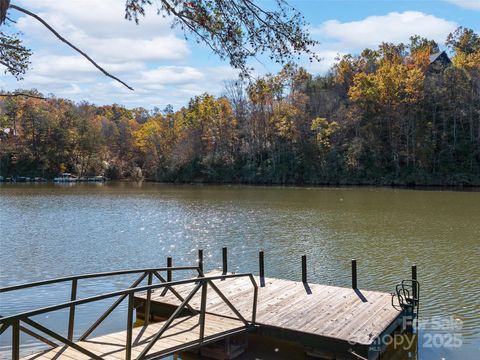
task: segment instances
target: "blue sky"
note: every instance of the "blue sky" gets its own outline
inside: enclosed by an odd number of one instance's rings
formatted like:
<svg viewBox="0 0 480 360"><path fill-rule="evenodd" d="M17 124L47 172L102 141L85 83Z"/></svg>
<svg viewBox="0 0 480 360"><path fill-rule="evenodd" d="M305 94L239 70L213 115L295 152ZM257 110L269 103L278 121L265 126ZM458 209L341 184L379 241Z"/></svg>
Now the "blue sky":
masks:
<svg viewBox="0 0 480 360"><path fill-rule="evenodd" d="M206 92L218 95L222 93L225 81L236 77L236 72L210 52L205 46L199 45L192 40L186 41L180 33L170 29L169 20L156 15L153 7L139 26L123 20L124 0L39 0L33 1L13 0L11 1L37 13L46 19L67 38L84 50L107 69L136 88L134 93L105 77L84 59L60 42L33 19L12 13L18 23L8 30L20 31L33 51L32 68L21 82L8 75L0 74L0 89L35 88L44 93L79 101L84 100L98 104L118 103L131 107L162 108L169 103L178 108L187 103L190 97ZM319 63L299 62L314 74L323 73L329 69L338 54L359 52L366 47L374 47L381 41L399 42L408 40L409 35L417 34L434 39L443 44L446 35L460 25L480 31L480 0L379 0L375 1L353 0L289 0L291 4L301 11L309 23L312 36L321 43L315 50L323 60ZM258 75L279 70L276 66L263 59L262 63L252 62ZM270 8L274 4L272 0L259 0L260 5Z"/></svg>

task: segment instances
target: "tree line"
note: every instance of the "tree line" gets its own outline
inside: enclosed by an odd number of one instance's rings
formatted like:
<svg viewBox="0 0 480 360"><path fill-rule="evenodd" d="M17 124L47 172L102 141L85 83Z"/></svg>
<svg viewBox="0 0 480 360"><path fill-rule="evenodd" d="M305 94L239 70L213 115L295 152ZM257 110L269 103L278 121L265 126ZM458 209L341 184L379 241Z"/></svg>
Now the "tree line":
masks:
<svg viewBox="0 0 480 360"><path fill-rule="evenodd" d="M293 64L289 64L276 74L270 74L249 82L239 80L227 82L222 97L205 94L192 98L187 105L174 112L171 106L149 110L142 108L128 109L119 105L97 106L86 102L78 103L50 96L46 99L34 89L28 92L31 96L1 96L0 101L0 176L36 176L51 177L66 171L82 175L102 174L113 179L143 179L173 182L212 182L282 184L480 185L480 37L470 29L459 28L445 40L451 62L439 55L439 44L414 35L407 44L382 43L377 49L366 49L359 55L340 56L328 74L316 76Z"/></svg>

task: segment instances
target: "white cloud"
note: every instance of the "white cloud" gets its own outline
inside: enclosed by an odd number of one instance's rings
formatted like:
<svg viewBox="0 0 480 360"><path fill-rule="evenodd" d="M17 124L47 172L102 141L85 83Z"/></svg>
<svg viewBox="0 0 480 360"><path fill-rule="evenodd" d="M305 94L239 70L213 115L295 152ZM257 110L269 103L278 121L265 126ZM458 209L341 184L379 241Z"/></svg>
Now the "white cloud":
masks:
<svg viewBox="0 0 480 360"><path fill-rule="evenodd" d="M451 3L459 6L466 9L480 10L480 0L446 0Z"/></svg>
<svg viewBox="0 0 480 360"><path fill-rule="evenodd" d="M96 75L99 71L88 62L80 55L62 55L39 53L41 54L34 54L31 59L33 65L27 76L36 75L50 76L54 74L62 78L76 73L83 75L87 74L92 75ZM123 73L141 70L145 68L144 63L136 61L130 61L132 62L110 63L98 62L102 67L107 68L111 71L117 73ZM78 74L73 76L77 78Z"/></svg>
<svg viewBox="0 0 480 360"><path fill-rule="evenodd" d="M349 22L341 22L337 20L330 20L313 29L312 33L327 41L337 49L353 49L360 50L367 47L376 47L382 42L406 42L413 35L420 35L440 42L444 41L449 32L453 31L458 25L454 22L450 21L431 15L416 11L407 11L403 12L392 12L382 16L370 16L362 20Z"/></svg>
<svg viewBox="0 0 480 360"><path fill-rule="evenodd" d="M335 63L337 58L342 56L342 55L346 54L346 50L322 50L322 45L315 53L320 57L321 61L317 61L309 62L306 67L309 71L317 73L325 73L330 70Z"/></svg>
<svg viewBox="0 0 480 360"><path fill-rule="evenodd" d="M196 82L204 80L204 74L197 69L188 66L184 67L176 66L165 66L141 72L140 78L136 82L145 87L154 86L165 86L172 85L187 84L190 82Z"/></svg>
<svg viewBox="0 0 480 360"><path fill-rule="evenodd" d="M442 44L450 32L454 31L457 26L455 22L450 21L431 15L416 11L406 11L404 12L391 12L385 15L367 17L363 19L349 22L341 22L337 20L329 20L311 29L312 35L321 42L317 49L317 53L322 60L321 62L309 64L307 68L312 71L323 73L327 72L335 62L336 57L349 53L357 53L366 48L377 48L380 43L385 42L401 43L409 41L409 37L413 35L419 35L436 41Z"/></svg>
<svg viewBox="0 0 480 360"><path fill-rule="evenodd" d="M149 39L136 39L122 38L100 39L90 39L86 48L91 48L91 53L95 58L103 61L112 60L119 62L136 60L139 61L154 61L177 60L184 60L190 52L185 41L179 39L174 36L164 36L162 37L156 37Z"/></svg>
<svg viewBox="0 0 480 360"><path fill-rule="evenodd" d="M184 60L190 53L186 42L183 38L177 37L170 27L170 20L154 14L148 14L140 25L124 20L123 3L117 0L107 0L97 1L93 0L75 1L45 1L29 2L27 6L38 13L64 37L99 61L118 62L137 60L142 61ZM36 20L26 15L18 19L17 28L27 36L32 47L49 47L56 50L73 53L66 45L60 42L52 33Z"/></svg>
<svg viewBox="0 0 480 360"><path fill-rule="evenodd" d="M139 106L150 108L157 106L161 108L170 103L177 108L186 105L191 97L207 92L218 95L222 92L225 79L233 79L237 77L236 71L227 66L207 68L195 68L191 66L160 66L152 68L144 67L144 63L103 64L122 79L135 88L134 92L125 88L120 84L98 73L96 69L82 62L82 58L75 56L50 56L37 55L34 60L36 66L25 76L25 80L18 83L13 81L3 82L4 78L0 77L0 89L35 88L46 94L50 93L77 101L85 100L97 104L105 104L118 103L132 107ZM55 61L49 64L49 60Z"/></svg>

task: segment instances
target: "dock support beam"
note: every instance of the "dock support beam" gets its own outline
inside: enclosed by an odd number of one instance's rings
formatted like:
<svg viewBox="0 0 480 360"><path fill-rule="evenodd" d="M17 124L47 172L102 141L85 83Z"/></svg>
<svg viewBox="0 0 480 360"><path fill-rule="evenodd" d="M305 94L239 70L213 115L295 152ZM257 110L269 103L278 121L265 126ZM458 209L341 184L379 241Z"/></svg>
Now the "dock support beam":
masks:
<svg viewBox="0 0 480 360"><path fill-rule="evenodd" d="M306 255L302 255L302 281L303 283L307 283L307 262Z"/></svg>
<svg viewBox="0 0 480 360"><path fill-rule="evenodd" d="M223 247L222 250L222 274L225 275L226 275L228 271L227 262L227 247Z"/></svg>
<svg viewBox="0 0 480 360"><path fill-rule="evenodd" d="M352 282L352 289L358 289L357 282L357 263L355 259L352 259L351 264Z"/></svg>

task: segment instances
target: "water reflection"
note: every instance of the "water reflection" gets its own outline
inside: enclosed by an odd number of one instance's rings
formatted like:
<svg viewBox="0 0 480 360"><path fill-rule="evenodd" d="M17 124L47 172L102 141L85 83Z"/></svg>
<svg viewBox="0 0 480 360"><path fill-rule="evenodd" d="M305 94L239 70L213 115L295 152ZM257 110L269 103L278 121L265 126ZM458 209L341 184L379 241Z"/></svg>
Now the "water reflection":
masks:
<svg viewBox="0 0 480 360"><path fill-rule="evenodd" d="M435 359L439 357L462 359L480 350L480 295L478 258L480 254L480 192L429 191L359 188L303 188L138 184L116 184L76 184L72 186L59 186L55 184L0 184L0 286L73 274L163 265L167 256L173 256L176 264L190 265L196 261L196 250L202 248L205 252L205 266L210 269L220 267L221 247L228 246L230 254L230 268L235 271L257 271L258 250L265 249L266 275L294 279L301 278L300 258L303 253L308 255L310 281L348 287L350 280L350 259L357 258L360 288L392 292L395 284L410 275L410 265L418 264L419 278L422 285L421 317L452 316L463 321L461 333L463 344L461 349L424 347L424 338L419 339L419 354L422 359ZM13 298L7 296L0 298L0 314L5 315L56 302L69 297L69 289L59 286ZM90 295L128 286L134 279L126 277L110 283L83 283L80 291ZM79 331L89 325L109 304L83 310L77 317ZM113 317L97 331L105 333L123 328L125 323L121 307L117 316ZM63 312L41 320L64 331ZM8 346L10 339L7 334L0 339L0 346Z"/></svg>

